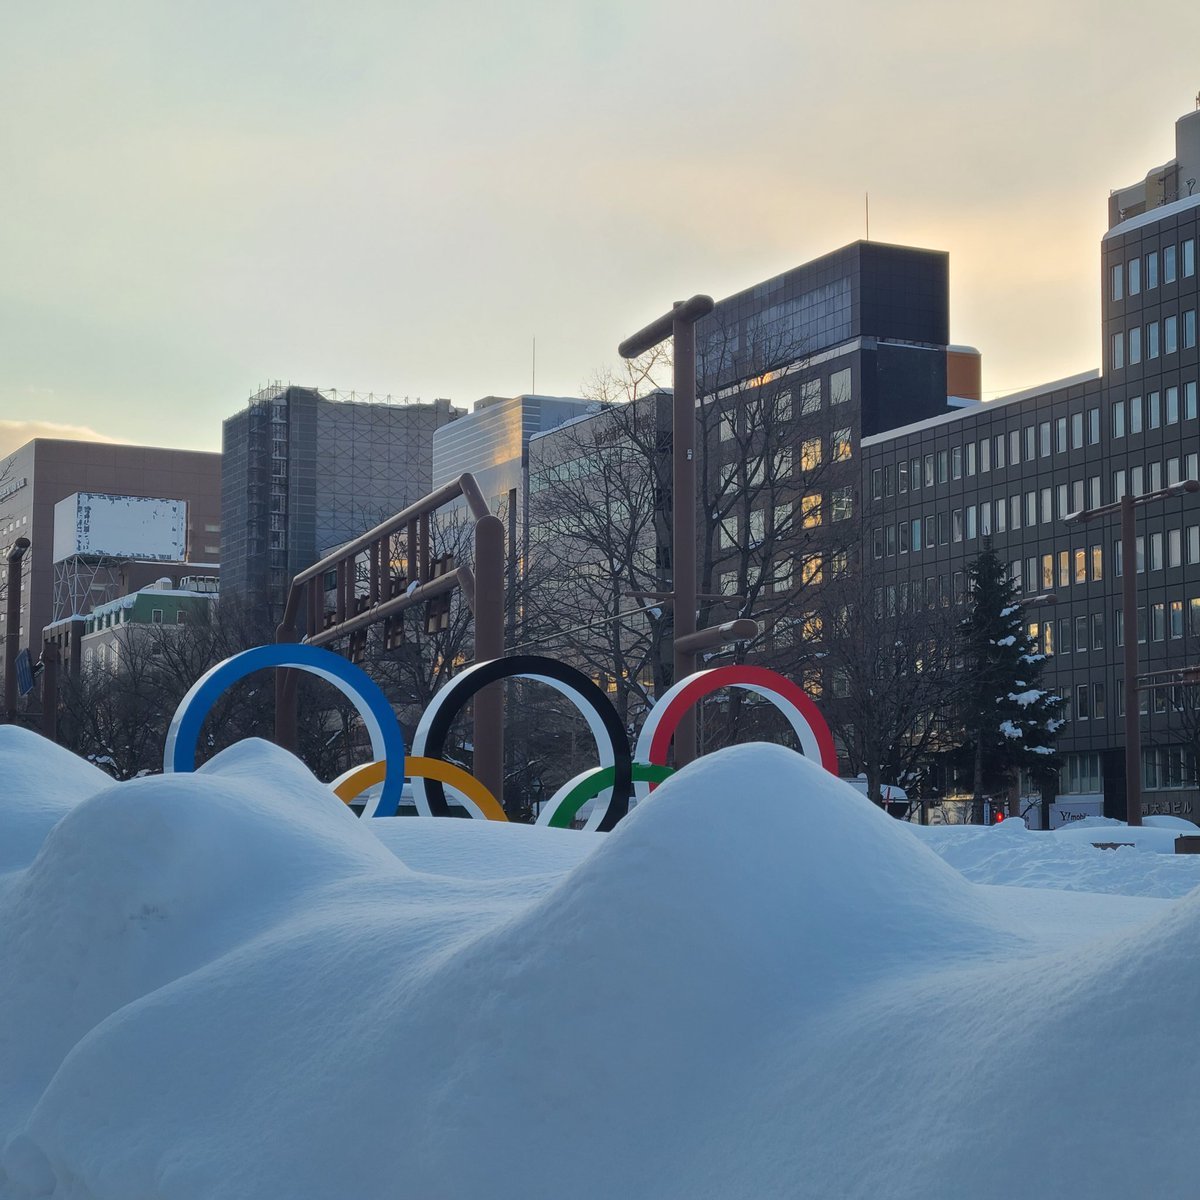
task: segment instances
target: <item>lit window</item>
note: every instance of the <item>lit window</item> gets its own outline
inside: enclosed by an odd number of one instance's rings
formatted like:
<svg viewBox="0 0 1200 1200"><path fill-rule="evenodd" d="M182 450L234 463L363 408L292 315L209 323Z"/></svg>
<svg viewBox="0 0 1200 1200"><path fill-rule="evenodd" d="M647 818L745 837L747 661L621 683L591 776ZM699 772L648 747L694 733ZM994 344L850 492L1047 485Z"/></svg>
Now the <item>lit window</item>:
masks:
<svg viewBox="0 0 1200 1200"><path fill-rule="evenodd" d="M811 493L801 497L801 521L803 526L807 528L819 526L821 522L822 497L820 493Z"/></svg>
<svg viewBox="0 0 1200 1200"><path fill-rule="evenodd" d="M849 461L852 455L851 432L849 428L842 428L834 431L831 437L831 458L833 462Z"/></svg>

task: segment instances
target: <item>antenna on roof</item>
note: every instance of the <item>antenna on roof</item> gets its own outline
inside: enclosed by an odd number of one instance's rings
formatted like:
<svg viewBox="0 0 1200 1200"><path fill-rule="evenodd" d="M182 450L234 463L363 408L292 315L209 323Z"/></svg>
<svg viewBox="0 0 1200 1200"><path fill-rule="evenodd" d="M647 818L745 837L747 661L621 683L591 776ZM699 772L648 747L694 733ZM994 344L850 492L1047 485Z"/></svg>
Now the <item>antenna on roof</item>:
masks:
<svg viewBox="0 0 1200 1200"><path fill-rule="evenodd" d="M864 194L865 202L865 240L870 241L869 228L869 192Z"/></svg>

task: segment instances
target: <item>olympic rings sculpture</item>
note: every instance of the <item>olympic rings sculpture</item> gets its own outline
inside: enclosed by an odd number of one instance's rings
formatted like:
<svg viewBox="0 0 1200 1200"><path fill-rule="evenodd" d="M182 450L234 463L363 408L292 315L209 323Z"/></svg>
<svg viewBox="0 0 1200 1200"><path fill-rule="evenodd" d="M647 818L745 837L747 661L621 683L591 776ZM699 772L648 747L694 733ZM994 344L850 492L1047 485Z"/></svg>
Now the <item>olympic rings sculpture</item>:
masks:
<svg viewBox="0 0 1200 1200"><path fill-rule="evenodd" d="M832 734L813 701L792 681L768 668L735 664L698 672L673 684L649 712L632 754L625 730L608 696L584 673L556 659L530 654L486 661L468 667L441 687L420 719L409 755L400 725L382 690L360 669L335 653L299 642L256 647L226 659L200 677L179 704L170 725L164 749L164 773L195 770L196 748L205 717L228 688L259 669L287 667L306 671L335 685L355 706L371 737L372 762L348 770L329 786L346 804L383 784L377 796L368 799L363 816L396 816L406 776L412 779L413 800L420 815L448 816L447 787L476 819L507 820L501 802L473 775L441 757L454 718L479 690L509 677L544 683L573 701L586 721L596 744L599 766L580 773L557 790L540 811L537 824L569 828L588 801L597 799L583 828L609 832L628 811L631 792L640 800L674 771L666 763L670 744L683 713L709 694L726 687L742 688L764 697L783 713L805 753L836 775L837 763Z"/></svg>

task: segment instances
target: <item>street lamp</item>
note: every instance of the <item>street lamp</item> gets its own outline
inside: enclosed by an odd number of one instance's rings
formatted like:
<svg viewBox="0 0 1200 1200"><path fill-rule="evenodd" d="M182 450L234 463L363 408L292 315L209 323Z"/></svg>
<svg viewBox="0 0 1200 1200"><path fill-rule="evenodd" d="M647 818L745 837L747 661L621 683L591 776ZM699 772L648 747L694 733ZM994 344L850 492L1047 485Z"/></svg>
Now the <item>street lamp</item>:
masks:
<svg viewBox="0 0 1200 1200"><path fill-rule="evenodd" d="M1141 803L1140 720L1137 679L1138 664L1135 507L1200 491L1200 480L1187 480L1137 497L1127 492L1118 502L1070 514L1064 520L1064 524L1081 524L1119 512L1121 516L1123 607L1126 805L1128 826L1142 825Z"/></svg>

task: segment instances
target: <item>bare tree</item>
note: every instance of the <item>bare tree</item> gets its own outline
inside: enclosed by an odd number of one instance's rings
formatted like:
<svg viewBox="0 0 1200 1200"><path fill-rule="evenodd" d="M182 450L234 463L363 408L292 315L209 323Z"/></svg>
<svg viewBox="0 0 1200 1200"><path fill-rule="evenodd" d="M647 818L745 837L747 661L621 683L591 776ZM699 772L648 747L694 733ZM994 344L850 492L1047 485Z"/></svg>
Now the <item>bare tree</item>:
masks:
<svg viewBox="0 0 1200 1200"><path fill-rule="evenodd" d="M824 591L809 633L819 646L830 687L824 713L843 748L852 772L866 774L868 796L881 803L881 783L910 781L936 755L956 742L952 718L963 692L963 672L957 665L957 627L949 609L926 604L904 584L886 584L869 573L853 573L831 583Z"/></svg>

